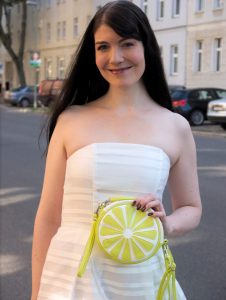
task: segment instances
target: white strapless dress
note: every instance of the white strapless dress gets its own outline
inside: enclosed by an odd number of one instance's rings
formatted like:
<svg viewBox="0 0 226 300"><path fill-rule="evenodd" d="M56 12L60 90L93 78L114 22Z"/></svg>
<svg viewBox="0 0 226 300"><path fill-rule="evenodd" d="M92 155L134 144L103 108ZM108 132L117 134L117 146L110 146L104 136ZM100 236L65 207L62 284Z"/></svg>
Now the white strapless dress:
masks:
<svg viewBox="0 0 226 300"><path fill-rule="evenodd" d="M112 196L140 196L152 193L161 199L168 177L170 166L170 159L163 150L157 147L139 144L115 143L95 143L86 146L76 151L68 158L67 162L62 213L62 222L61 226L51 242L47 255L42 275L38 300L61 300L156 300L157 292L165 267L161 248L154 257L142 263L131 265L124 265L110 259L95 245L85 273L82 278L77 277L78 266L90 231L93 213L99 204ZM177 282L178 300L186 299L181 288ZM171 300L171 296L167 292L163 300Z"/></svg>

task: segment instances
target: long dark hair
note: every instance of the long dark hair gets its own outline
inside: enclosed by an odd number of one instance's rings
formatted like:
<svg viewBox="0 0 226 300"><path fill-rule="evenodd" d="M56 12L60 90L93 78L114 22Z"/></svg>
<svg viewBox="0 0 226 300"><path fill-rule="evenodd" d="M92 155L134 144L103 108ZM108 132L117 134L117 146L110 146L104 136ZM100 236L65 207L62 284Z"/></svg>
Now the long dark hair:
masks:
<svg viewBox="0 0 226 300"><path fill-rule="evenodd" d="M98 10L93 18L90 22L76 51L74 60L69 70L68 75L61 92L56 102L49 119L48 125L47 138L49 143L59 115L68 107L74 105L83 105L89 102L93 101L102 96L108 91L109 85L107 81L101 75L95 63L95 53L94 34L101 24L105 24L112 28L118 35L127 38L133 38L142 41L144 47L145 63L146 67L142 78L147 91L150 96L155 102L164 107L172 110L171 100L163 68L160 50L153 31L147 18L143 11L136 5L128 1L114 1L108 3Z"/></svg>

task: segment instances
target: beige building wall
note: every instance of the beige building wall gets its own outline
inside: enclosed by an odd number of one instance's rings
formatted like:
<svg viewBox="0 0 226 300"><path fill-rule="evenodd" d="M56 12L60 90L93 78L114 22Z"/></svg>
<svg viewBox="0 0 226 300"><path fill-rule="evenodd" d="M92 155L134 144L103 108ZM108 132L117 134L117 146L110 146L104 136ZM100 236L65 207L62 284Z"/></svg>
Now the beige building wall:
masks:
<svg viewBox="0 0 226 300"><path fill-rule="evenodd" d="M80 0L62 0L60 1L54 1L51 6L46 5L42 5L38 11L39 21L38 27L39 45L40 52L42 63L40 70L40 79L53 78L60 78L64 77L71 60L72 56L74 53L89 21L94 12L93 1L89 0L84 1Z"/></svg>
<svg viewBox="0 0 226 300"><path fill-rule="evenodd" d="M204 5L201 10L196 6L198 1L191 0L189 3L188 27L187 32L187 45L188 49L187 54L187 87L198 87L202 86L204 87L211 86L223 88L226 88L226 0L222 0L219 8L214 7L214 1L203 1ZM220 39L220 46L218 50L220 53L220 65L219 70L216 70L216 47L217 39ZM198 60L201 60L201 67L198 67ZM200 55L198 59L198 51ZM201 50L197 50L201 47Z"/></svg>
<svg viewBox="0 0 226 300"><path fill-rule="evenodd" d="M201 1L191 0L181 0L181 9L184 22L182 26L184 31L182 38L181 33L181 23L177 26L167 19L162 21L160 31L156 24L156 3L152 0L148 0L148 16L160 42L161 46L165 45L163 52L165 59L165 65L167 74L169 73L170 59L169 60L170 51L169 44L173 37L179 37L181 44L179 55L179 62L184 62L179 64L180 76L173 77L173 79L168 82L172 84L183 84L188 87L205 86L213 86L226 88L226 0L221 1L222 7L215 9L214 6L215 0L203 1L204 5L202 11L197 11L197 3ZM38 0L36 1L28 1L28 12L27 29L26 48L24 58L24 63L28 85L48 78L63 78L70 63L72 56L75 51L89 21L98 8L110 1L104 0ZM14 49L18 48L21 14L20 4L12 9L12 26ZM12 62L8 55L4 55L4 77L11 81L11 85L17 86L19 82L16 73L15 67L12 68ZM222 42L221 49L221 63L219 71L214 71L214 40L220 37ZM203 42L202 61L202 71L196 71L196 44L199 39ZM29 63L31 55L34 51L38 52L42 62L39 70L31 67ZM142 8L144 4L144 0L134 0L133 2ZM185 2L188 6L186 10L188 16L185 16L184 10ZM174 19L173 22L181 22L181 20ZM166 6L165 9L171 11Z"/></svg>
<svg viewBox="0 0 226 300"><path fill-rule="evenodd" d="M27 22L26 43L24 57L24 66L27 80L27 84L34 84L44 79L64 77L73 55L88 23L96 10L93 0L61 0L43 1L37 0L28 5L28 15ZM21 9L21 5L19 4L13 7L12 12L12 23L11 28L13 35L13 48L17 51L19 46L20 32ZM40 68L36 69L29 64L32 53L37 52L40 56L41 60L41 64ZM15 67L13 64L12 86L17 86L19 83ZM4 53L4 61L9 60Z"/></svg>

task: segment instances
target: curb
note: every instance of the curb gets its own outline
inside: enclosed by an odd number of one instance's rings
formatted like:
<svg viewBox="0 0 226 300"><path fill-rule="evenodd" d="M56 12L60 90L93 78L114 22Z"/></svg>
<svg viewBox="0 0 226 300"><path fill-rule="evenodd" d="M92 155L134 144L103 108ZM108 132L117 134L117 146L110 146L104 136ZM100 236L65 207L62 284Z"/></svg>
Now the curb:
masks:
<svg viewBox="0 0 226 300"><path fill-rule="evenodd" d="M219 131L213 131L197 130L193 130L192 128L192 132L194 135L205 136L216 136L226 138L226 130L224 133L223 129L221 132L219 128Z"/></svg>

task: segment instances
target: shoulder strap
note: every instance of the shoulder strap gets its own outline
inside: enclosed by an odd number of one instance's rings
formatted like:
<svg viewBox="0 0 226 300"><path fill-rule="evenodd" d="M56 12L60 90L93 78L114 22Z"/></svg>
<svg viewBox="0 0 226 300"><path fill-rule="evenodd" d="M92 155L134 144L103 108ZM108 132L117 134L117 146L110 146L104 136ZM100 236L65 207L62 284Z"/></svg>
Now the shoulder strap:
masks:
<svg viewBox="0 0 226 300"><path fill-rule="evenodd" d="M177 300L176 287L176 277L175 275L176 265L174 261L173 257L168 245L168 240L164 240L163 244L162 245L163 255L164 253L165 264L166 270L161 280L157 296L157 300L162 300L166 289L167 287L170 288L170 281L171 279L172 287L172 294L173 300Z"/></svg>
<svg viewBox="0 0 226 300"><path fill-rule="evenodd" d="M87 264L89 260L93 247L95 239L95 231L97 219L97 215L96 212L93 216L93 221L89 237L86 244L84 251L83 256L79 265L78 271L77 274L78 277L82 277L86 269Z"/></svg>

